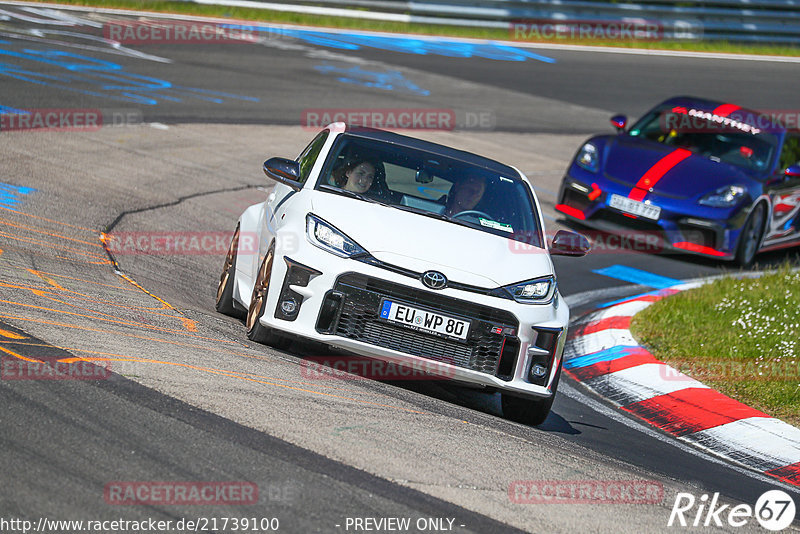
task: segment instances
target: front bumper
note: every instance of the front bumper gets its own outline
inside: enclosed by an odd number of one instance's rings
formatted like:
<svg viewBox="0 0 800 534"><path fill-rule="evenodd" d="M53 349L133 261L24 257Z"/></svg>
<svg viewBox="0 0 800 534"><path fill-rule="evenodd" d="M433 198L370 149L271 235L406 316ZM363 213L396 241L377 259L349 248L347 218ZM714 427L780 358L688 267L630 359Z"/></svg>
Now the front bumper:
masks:
<svg viewBox="0 0 800 534"><path fill-rule="evenodd" d="M625 213L609 205L611 194L628 197L632 186L606 180L598 185L596 177L588 176L577 178L568 173L562 182L555 210L582 224L605 232L627 235L632 242L644 244L636 249L652 253L675 251L729 260L734 258L739 235L746 218L746 212L740 208L715 208L703 206L683 198L675 198L650 192L646 200L662 209L658 221Z"/></svg>
<svg viewBox="0 0 800 534"><path fill-rule="evenodd" d="M427 289L420 280L393 270L351 259L338 257L312 246L292 251L290 256L277 251L265 312L261 320L262 324L286 333L310 339L363 356L406 364L417 369L423 368L443 379L485 388L496 389L516 396L542 398L552 395L552 385L560 365L570 311L557 292L552 301L546 304L527 305L511 300L449 287L438 291ZM468 338L462 341L404 327L380 318L381 301L385 298L471 322ZM530 375L531 365L544 363L548 369L540 379ZM447 272L446 268L432 265L431 268ZM284 305L290 298L294 304Z"/></svg>

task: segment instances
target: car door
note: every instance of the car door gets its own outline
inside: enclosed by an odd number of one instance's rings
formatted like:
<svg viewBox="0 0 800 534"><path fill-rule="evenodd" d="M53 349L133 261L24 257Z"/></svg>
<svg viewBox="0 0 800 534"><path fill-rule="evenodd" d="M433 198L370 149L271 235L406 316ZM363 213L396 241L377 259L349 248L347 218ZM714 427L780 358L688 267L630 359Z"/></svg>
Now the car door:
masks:
<svg viewBox="0 0 800 534"><path fill-rule="evenodd" d="M772 202L772 215L765 245L775 245L800 238L800 177L786 175L785 170L790 166L800 164L800 134L787 134L782 145L777 169L775 174L768 183L767 190Z"/></svg>

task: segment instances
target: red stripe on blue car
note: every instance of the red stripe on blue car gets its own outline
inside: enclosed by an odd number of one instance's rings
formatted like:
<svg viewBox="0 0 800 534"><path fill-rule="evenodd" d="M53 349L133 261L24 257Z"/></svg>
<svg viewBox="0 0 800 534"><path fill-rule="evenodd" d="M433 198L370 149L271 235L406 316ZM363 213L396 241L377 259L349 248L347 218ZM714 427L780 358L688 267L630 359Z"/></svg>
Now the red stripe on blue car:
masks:
<svg viewBox="0 0 800 534"><path fill-rule="evenodd" d="M655 163L639 180L629 194L628 197L634 200L640 201L644 199L650 189L654 187L659 180L679 163L691 155L691 151L682 148L678 148Z"/></svg>
<svg viewBox="0 0 800 534"><path fill-rule="evenodd" d="M731 104L723 104L714 109L713 114L724 117L728 116L735 111L741 109L739 106Z"/></svg>

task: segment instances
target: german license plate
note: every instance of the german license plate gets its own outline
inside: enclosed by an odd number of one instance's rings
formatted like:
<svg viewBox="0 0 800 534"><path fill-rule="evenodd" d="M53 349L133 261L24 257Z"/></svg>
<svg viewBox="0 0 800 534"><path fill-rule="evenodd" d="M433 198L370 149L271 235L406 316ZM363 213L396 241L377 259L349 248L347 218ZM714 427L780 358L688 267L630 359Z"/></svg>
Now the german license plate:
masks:
<svg viewBox="0 0 800 534"><path fill-rule="evenodd" d="M639 216L653 220L659 220L661 208L657 206L638 201L615 194L612 193L609 204L610 206L626 213Z"/></svg>
<svg viewBox="0 0 800 534"><path fill-rule="evenodd" d="M407 305L402 303L384 299L381 304L380 317L391 322L400 324L417 331L436 334L441 336L463 340L467 338L471 322Z"/></svg>

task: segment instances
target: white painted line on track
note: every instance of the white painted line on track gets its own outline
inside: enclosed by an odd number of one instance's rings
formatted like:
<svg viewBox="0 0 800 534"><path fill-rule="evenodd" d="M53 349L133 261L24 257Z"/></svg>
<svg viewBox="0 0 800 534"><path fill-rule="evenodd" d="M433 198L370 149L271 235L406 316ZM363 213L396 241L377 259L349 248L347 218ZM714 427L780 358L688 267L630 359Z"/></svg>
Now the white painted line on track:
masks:
<svg viewBox="0 0 800 534"><path fill-rule="evenodd" d="M595 353L600 351L617 347L638 347L639 343L635 340L629 330L625 329L607 329L601 331L574 338L565 351L565 358L569 358L576 355L586 355Z"/></svg>
<svg viewBox="0 0 800 534"><path fill-rule="evenodd" d="M711 450L734 458L741 457L749 457L763 464L763 471L775 469L800 462L800 430L778 419L769 417L752 417L742 419L684 436L688 441L695 442ZM768 435L770 439L763 439Z"/></svg>
<svg viewBox="0 0 800 534"><path fill-rule="evenodd" d="M631 300L631 301L615 305L606 309L602 309L596 312L596 314L592 314L592 321L600 320L615 317L631 317L635 315L651 305L652 301L642 300Z"/></svg>
<svg viewBox="0 0 800 534"><path fill-rule="evenodd" d="M609 396L614 392L621 392L625 399L621 404L626 405L689 388L709 389L708 386L677 371L662 363L646 363L583 381L586 385L593 389L606 391Z"/></svg>
<svg viewBox="0 0 800 534"><path fill-rule="evenodd" d="M259 9L325 16L330 16L394 22L409 23L413 21L412 15L368 11L342 8L336 8L317 6L294 5L269 2L261 2L249 0L189 0L193 3L204 5L217 5L227 7L239 7L251 9Z"/></svg>

